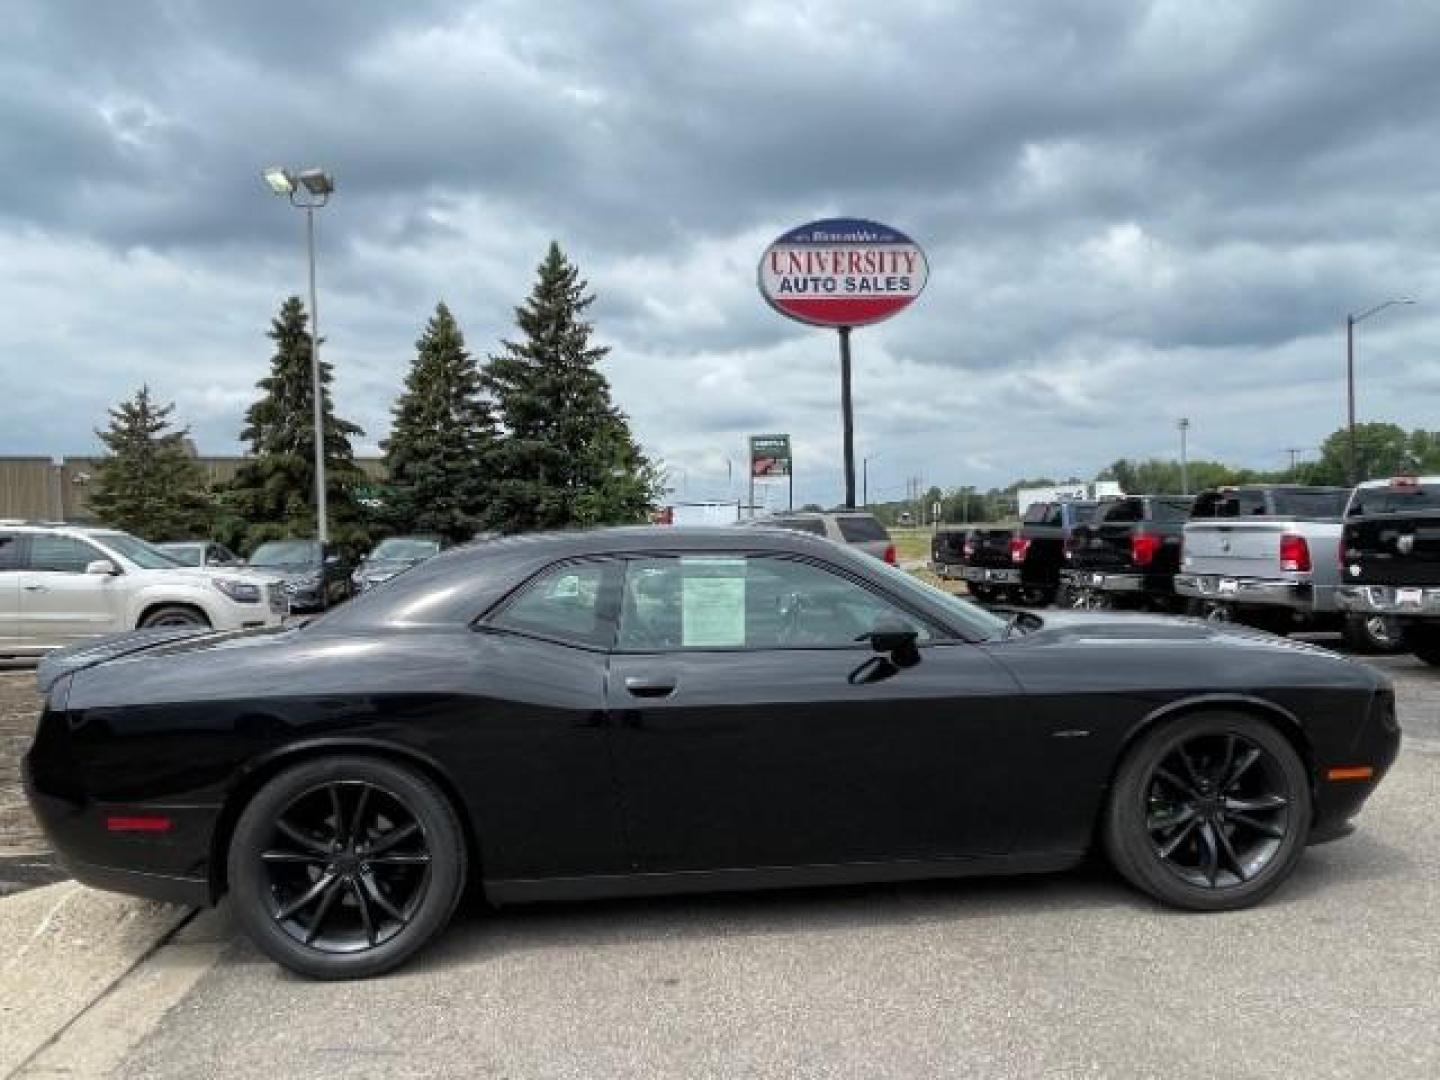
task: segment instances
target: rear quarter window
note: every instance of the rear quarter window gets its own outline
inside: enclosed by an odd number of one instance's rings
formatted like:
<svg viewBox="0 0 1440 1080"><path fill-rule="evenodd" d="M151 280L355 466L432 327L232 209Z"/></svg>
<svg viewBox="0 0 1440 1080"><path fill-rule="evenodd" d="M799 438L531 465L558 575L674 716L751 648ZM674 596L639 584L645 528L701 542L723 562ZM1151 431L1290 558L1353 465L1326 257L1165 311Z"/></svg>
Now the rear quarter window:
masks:
<svg viewBox="0 0 1440 1080"><path fill-rule="evenodd" d="M1357 489L1348 511L1348 516L1383 514L1398 514L1440 511L1440 485L1417 485Z"/></svg>
<svg viewBox="0 0 1440 1080"><path fill-rule="evenodd" d="M1190 518L1193 500L1187 498L1155 499L1150 502L1150 519L1156 521L1183 521Z"/></svg>
<svg viewBox="0 0 1440 1080"><path fill-rule="evenodd" d="M843 516L835 519L842 537L848 543L879 542L888 542L889 536L886 530L875 518L868 516Z"/></svg>
<svg viewBox="0 0 1440 1080"><path fill-rule="evenodd" d="M18 537L14 534L0 533L0 571L9 570L19 569L19 544Z"/></svg>

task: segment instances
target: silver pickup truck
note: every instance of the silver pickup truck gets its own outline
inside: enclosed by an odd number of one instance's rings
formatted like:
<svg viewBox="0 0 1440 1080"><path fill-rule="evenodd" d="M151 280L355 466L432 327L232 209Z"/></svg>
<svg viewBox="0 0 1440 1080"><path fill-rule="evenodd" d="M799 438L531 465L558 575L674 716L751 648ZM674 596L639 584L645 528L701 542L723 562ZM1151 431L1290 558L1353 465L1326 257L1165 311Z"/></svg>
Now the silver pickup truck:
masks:
<svg viewBox="0 0 1440 1080"><path fill-rule="evenodd" d="M1190 614L1216 621L1238 621L1282 634L1295 630L1341 630L1350 645L1363 651L1393 651L1399 644L1399 631L1392 619L1347 617L1336 602L1340 578L1339 550L1343 513L1350 489L1273 485L1220 488L1199 495L1184 530L1181 567L1174 580L1176 593L1187 598Z"/></svg>

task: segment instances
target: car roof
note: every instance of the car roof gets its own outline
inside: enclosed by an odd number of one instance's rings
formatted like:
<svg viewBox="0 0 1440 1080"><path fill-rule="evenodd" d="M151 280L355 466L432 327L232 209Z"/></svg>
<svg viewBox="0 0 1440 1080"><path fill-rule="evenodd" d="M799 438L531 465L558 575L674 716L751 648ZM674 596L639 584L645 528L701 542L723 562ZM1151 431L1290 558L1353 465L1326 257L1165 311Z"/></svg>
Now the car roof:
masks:
<svg viewBox="0 0 1440 1080"><path fill-rule="evenodd" d="M1406 481L1406 485L1396 485L1395 480L1401 477L1370 480L1362 482L1356 486L1365 489L1371 489L1395 486L1407 486L1412 483L1416 485L1440 485L1440 475L1432 475L1410 476L1406 475L1402 478Z"/></svg>
<svg viewBox="0 0 1440 1080"><path fill-rule="evenodd" d="M387 625L427 625L469 621L480 611L488 609L521 582L550 564L568 559L652 553L659 556L690 552L733 551L810 555L864 572L873 560L847 546L815 535L779 528L680 526L624 526L598 529L524 534L470 542L444 551L405 573L404 589L384 589L365 594L321 618L322 625L343 629Z"/></svg>

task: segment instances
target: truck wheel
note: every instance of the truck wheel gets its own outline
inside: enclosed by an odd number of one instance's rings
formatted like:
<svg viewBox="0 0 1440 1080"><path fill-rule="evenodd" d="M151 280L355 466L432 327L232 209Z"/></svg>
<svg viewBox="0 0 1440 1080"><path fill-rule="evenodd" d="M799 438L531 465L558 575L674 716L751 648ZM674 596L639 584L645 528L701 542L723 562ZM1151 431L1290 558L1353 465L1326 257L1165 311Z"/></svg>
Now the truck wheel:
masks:
<svg viewBox="0 0 1440 1080"><path fill-rule="evenodd" d="M1404 631L1404 645L1419 659L1432 666L1440 666L1440 630L1433 626L1418 627L1413 625Z"/></svg>
<svg viewBox="0 0 1440 1080"><path fill-rule="evenodd" d="M1217 601L1198 599L1191 599L1187 605L1185 613L1191 617L1214 623L1230 623L1235 621L1234 609L1229 605Z"/></svg>
<svg viewBox="0 0 1440 1080"><path fill-rule="evenodd" d="M1356 652L1368 654L1382 654L1398 652L1405 647L1405 631L1393 617L1377 615L1351 615L1346 617L1342 630L1342 639L1347 646Z"/></svg>
<svg viewBox="0 0 1440 1080"><path fill-rule="evenodd" d="M992 586L971 583L966 586L972 598L978 602L986 604L994 602L996 598L996 591Z"/></svg>

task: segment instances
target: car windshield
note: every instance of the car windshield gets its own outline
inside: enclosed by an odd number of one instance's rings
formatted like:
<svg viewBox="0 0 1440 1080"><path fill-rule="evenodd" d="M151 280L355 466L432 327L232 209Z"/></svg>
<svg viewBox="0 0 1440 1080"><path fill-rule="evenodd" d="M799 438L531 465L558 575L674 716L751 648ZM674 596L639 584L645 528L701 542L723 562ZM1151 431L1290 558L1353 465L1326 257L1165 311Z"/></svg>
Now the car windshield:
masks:
<svg viewBox="0 0 1440 1080"><path fill-rule="evenodd" d="M142 569L165 569L185 565L180 559L143 540L126 533L115 532L94 534L93 539Z"/></svg>
<svg viewBox="0 0 1440 1080"><path fill-rule="evenodd" d="M1385 487L1361 488L1356 490L1348 511L1348 516L1440 511L1440 485L1428 484L1396 484Z"/></svg>
<svg viewBox="0 0 1440 1080"><path fill-rule="evenodd" d="M250 557L249 564L253 566L276 566L307 565L322 562L319 543L306 541L277 541L261 545Z"/></svg>
<svg viewBox="0 0 1440 1080"><path fill-rule="evenodd" d="M391 537L381 542L372 552L370 556L371 560L398 560L425 559L433 556L439 552L440 546L438 540L409 537Z"/></svg>
<svg viewBox="0 0 1440 1080"><path fill-rule="evenodd" d="M199 544L164 544L156 546L158 550L180 564L190 566L203 566L203 558L204 546Z"/></svg>
<svg viewBox="0 0 1440 1080"><path fill-rule="evenodd" d="M996 637L1004 632L1009 620L995 615L978 605L962 599L927 583L907 572L875 559L875 565L866 569L880 573L896 593L914 598L919 602L938 605L944 609L954 623L960 626L968 636L985 639Z"/></svg>

